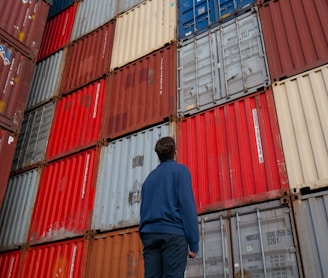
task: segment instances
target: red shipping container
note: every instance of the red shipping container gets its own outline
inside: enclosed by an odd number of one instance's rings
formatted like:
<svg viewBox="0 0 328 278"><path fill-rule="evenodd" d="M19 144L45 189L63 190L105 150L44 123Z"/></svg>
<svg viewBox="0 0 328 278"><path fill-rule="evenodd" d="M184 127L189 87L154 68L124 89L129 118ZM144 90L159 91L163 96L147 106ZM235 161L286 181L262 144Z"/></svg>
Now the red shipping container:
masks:
<svg viewBox="0 0 328 278"><path fill-rule="evenodd" d="M48 143L46 159L48 160L71 153L96 144L100 138L100 128L103 117L103 112L104 96L107 89L106 79L102 79L99 81L95 82L90 85L63 97L57 103L50 135Z"/></svg>
<svg viewBox="0 0 328 278"><path fill-rule="evenodd" d="M0 113L0 125L15 132L19 131L22 123L29 90L32 80L34 67L34 63L29 59L16 50L7 43L0 39Z"/></svg>
<svg viewBox="0 0 328 278"><path fill-rule="evenodd" d="M3 200L6 190L9 177L12 163L14 156L15 150L17 143L17 139L18 139L16 134L6 130L1 127L0 128L0 164L0 208L1 208Z"/></svg>
<svg viewBox="0 0 328 278"><path fill-rule="evenodd" d="M104 76L109 71L115 27L115 21L112 21L76 41L69 47L63 74L61 86L60 90L61 94L65 94L75 90Z"/></svg>
<svg viewBox="0 0 328 278"><path fill-rule="evenodd" d="M20 263L21 253L20 251L12 251L14 252L9 252L1 253L0 256L0 276L1 278L10 277L18 277Z"/></svg>
<svg viewBox="0 0 328 278"><path fill-rule="evenodd" d="M105 137L113 139L121 136L162 122L172 116L176 114L176 46L172 45L161 49L145 57L115 71L109 77L109 94L106 103L106 109L107 115L105 131Z"/></svg>
<svg viewBox="0 0 328 278"><path fill-rule="evenodd" d="M280 197L288 193L288 183L273 97L272 90L260 93L249 96L194 116L183 119L177 123L177 140L178 160L189 168L192 174L193 186L197 206L200 213L208 211L238 206L257 201L262 201Z"/></svg>
<svg viewBox="0 0 328 278"><path fill-rule="evenodd" d="M327 18L328 12L327 0L284 0L282 1L268 1L264 4L259 6L259 13L270 73L271 80L279 80L314 68L328 63L328 22Z"/></svg>
<svg viewBox="0 0 328 278"><path fill-rule="evenodd" d="M94 200L96 179L99 160L99 149L92 149L46 165L42 171L39 187L32 218L28 238L29 243L47 242L82 235L90 228Z"/></svg>
<svg viewBox="0 0 328 278"><path fill-rule="evenodd" d="M48 21L45 27L44 35L41 43L41 47L39 52L38 61L48 56L57 51L65 46L69 43L72 31L78 4L76 1L74 4Z"/></svg>
<svg viewBox="0 0 328 278"><path fill-rule="evenodd" d="M21 1L0 1L0 36L5 40L9 42L25 55L36 60L38 54L50 6L45 1L39 0L30 0L28 1L25 0Z"/></svg>
<svg viewBox="0 0 328 278"><path fill-rule="evenodd" d="M75 239L41 246L31 247L22 255L23 268L20 272L20 277L76 277L74 278L84 277L87 250L88 246L88 242L83 239Z"/></svg>

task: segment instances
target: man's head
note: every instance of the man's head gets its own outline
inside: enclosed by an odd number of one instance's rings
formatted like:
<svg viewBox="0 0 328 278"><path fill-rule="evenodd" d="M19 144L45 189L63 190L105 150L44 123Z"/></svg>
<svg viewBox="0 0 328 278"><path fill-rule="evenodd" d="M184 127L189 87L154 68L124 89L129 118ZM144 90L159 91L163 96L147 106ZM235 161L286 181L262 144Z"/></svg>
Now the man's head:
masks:
<svg viewBox="0 0 328 278"><path fill-rule="evenodd" d="M161 162L172 159L174 159L175 153L175 142L173 138L171 137L164 137L160 139L159 139L156 144L155 147L155 152L157 153L158 157Z"/></svg>

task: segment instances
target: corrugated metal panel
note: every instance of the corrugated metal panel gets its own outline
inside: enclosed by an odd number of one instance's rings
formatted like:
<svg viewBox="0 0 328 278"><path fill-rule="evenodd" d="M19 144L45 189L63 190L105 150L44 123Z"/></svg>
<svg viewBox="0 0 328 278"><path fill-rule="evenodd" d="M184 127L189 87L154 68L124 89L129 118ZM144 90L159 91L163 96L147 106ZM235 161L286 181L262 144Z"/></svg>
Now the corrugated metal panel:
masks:
<svg viewBox="0 0 328 278"><path fill-rule="evenodd" d="M0 73L1 71L0 80L0 125L15 132L19 131L23 120L24 112L27 100L29 88L31 84L33 74L34 64L33 62L11 47L0 38Z"/></svg>
<svg viewBox="0 0 328 278"><path fill-rule="evenodd" d="M50 10L49 11L48 18L50 18L59 13L63 11L71 5L73 5L74 2L78 0L50 0L52 1Z"/></svg>
<svg viewBox="0 0 328 278"><path fill-rule="evenodd" d="M72 93L58 100L49 139L46 158L48 160L71 153L96 144L100 139L101 124L103 120L103 109L105 93L107 92L107 83L106 79L102 79L102 80L95 82L90 85Z"/></svg>
<svg viewBox="0 0 328 278"><path fill-rule="evenodd" d="M61 79L62 72L62 68L64 64L65 56L65 51L62 50L57 52L45 59L37 63L34 73L32 81L31 90L30 88L27 104L27 110L28 110L38 105L48 101L54 97L58 92Z"/></svg>
<svg viewBox="0 0 328 278"><path fill-rule="evenodd" d="M118 16L116 20L117 20L113 46L112 59L110 67L111 71L161 48L170 43L176 40L176 8L176 0L160 0L156 1L146 0L143 3Z"/></svg>
<svg viewBox="0 0 328 278"><path fill-rule="evenodd" d="M268 85L270 80L264 49L264 45L262 37L257 13L253 12L249 12L217 27L208 32L202 34L181 44L178 50L178 78L179 112L186 115L196 113L254 92Z"/></svg>
<svg viewBox="0 0 328 278"><path fill-rule="evenodd" d="M39 182L39 175L40 173L38 169L34 169L12 177L9 180L6 193L2 207L0 211L0 249L5 250L17 248L26 242L31 219Z"/></svg>
<svg viewBox="0 0 328 278"><path fill-rule="evenodd" d="M327 239L328 223L328 191L312 194L299 197L299 199L293 202L294 212L300 247L301 255L305 277L328 277L328 267L327 263L328 253L328 243Z"/></svg>
<svg viewBox="0 0 328 278"><path fill-rule="evenodd" d="M70 7L59 14L55 17L48 21L45 27L45 29L42 42L41 41L41 46L38 57L38 60L44 59L45 57L50 55L57 51L69 43L72 31L78 4L77 2Z"/></svg>
<svg viewBox="0 0 328 278"><path fill-rule="evenodd" d="M99 230L110 230L116 228L123 228L139 224L140 196L141 185L149 173L158 165L159 161L154 151L154 147L158 139L165 136L175 136L175 123L170 124L166 123L134 134L112 142L108 146L102 147L102 151L97 180L97 189L93 214L92 223L92 229Z"/></svg>
<svg viewBox="0 0 328 278"><path fill-rule="evenodd" d="M209 0L179 0L178 15L179 13L179 39L183 39L191 35L199 33L216 24L220 24L225 20L229 19L236 15L251 9L253 7L255 0L223 0L219 1Z"/></svg>
<svg viewBox="0 0 328 278"><path fill-rule="evenodd" d="M72 34L71 41L73 41L87 34L88 33L93 31L102 25L108 22L114 18L116 14L117 6L117 0L99 0L95 1L82 1L79 5L75 20Z"/></svg>
<svg viewBox="0 0 328 278"><path fill-rule="evenodd" d="M118 2L117 14L119 15L120 14L127 11L128 10L139 4L140 4L145 0L117 0Z"/></svg>
<svg viewBox="0 0 328 278"><path fill-rule="evenodd" d="M296 2L292 0L286 0L284 1L268 1L259 8L260 18L269 66L271 79L274 80L279 80L286 77L291 77L296 74L306 71L325 64L328 62L328 32L327 28L328 24L327 20L328 6L326 0L303 0Z"/></svg>
<svg viewBox="0 0 328 278"><path fill-rule="evenodd" d="M112 21L107 24L73 43L68 49L68 51L60 92L65 93L78 89L82 86L87 84L103 76L108 72L111 58L112 48L115 26L115 21Z"/></svg>
<svg viewBox="0 0 328 278"><path fill-rule="evenodd" d="M46 21L47 16L49 9L49 4L43 1L37 0L31 0L25 1L0 1L0 36L12 44L23 53L23 54L32 58L36 58L38 54Z"/></svg>
<svg viewBox="0 0 328 278"><path fill-rule="evenodd" d="M19 136L12 166L12 170L16 170L20 169L37 164L45 159L45 153L53 117L53 114L55 106L54 103L48 103L36 109L31 111L25 115L20 134Z"/></svg>
<svg viewBox="0 0 328 278"><path fill-rule="evenodd" d="M95 189L95 181L98 168L99 153L98 149L92 149L57 161L46 165L42 172L36 201L29 232L28 240L31 244L42 242L47 242L81 235L90 229L91 216L93 208Z"/></svg>
<svg viewBox="0 0 328 278"><path fill-rule="evenodd" d="M293 191L297 192L303 188L309 188L313 189L328 186L328 109L328 65L323 66L274 84L273 89L274 96L278 117L288 176L290 186Z"/></svg>
<svg viewBox="0 0 328 278"><path fill-rule="evenodd" d="M17 143L17 135L11 132L4 129L0 126L0 156L1 160L0 175L0 209L5 194L9 176L10 174L11 166L13 159L15 150Z"/></svg>
<svg viewBox="0 0 328 278"><path fill-rule="evenodd" d="M272 92L268 90L263 93L258 93L195 115L181 120L177 126L177 138L179 154L178 159L190 169L193 181L193 186L197 208L201 212L211 209L217 209L236 206L256 201L270 199L281 196L290 190L288 183L275 108Z"/></svg>
<svg viewBox="0 0 328 278"><path fill-rule="evenodd" d="M89 241L88 255L87 260L85 276L83 277L97 278L108 277L115 278L119 278L123 277L128 278L140 278L144 277L144 271L142 251L143 248L139 236L137 228L131 228L133 229L121 230L115 232L97 235Z"/></svg>
<svg viewBox="0 0 328 278"><path fill-rule="evenodd" d="M168 46L153 53L135 62L116 71L109 76L109 89L108 98L106 106L107 116L105 128L106 137L112 139L161 122L176 114L176 46Z"/></svg>
<svg viewBox="0 0 328 278"><path fill-rule="evenodd" d="M296 246L297 242L294 238L289 205L281 205L279 201L272 201L259 204L252 206L241 207L237 209L210 214L206 214L199 217L200 243L200 250L196 258L188 261L185 277L286 277L290 278L295 277L300 277L298 260L299 256Z"/></svg>
<svg viewBox="0 0 328 278"><path fill-rule="evenodd" d="M21 277L64 277L77 278L84 277L85 265L85 261L88 245L88 241L81 239L75 239L77 240L72 240L46 245L29 248L26 254L24 254L24 266L21 272Z"/></svg>
<svg viewBox="0 0 328 278"><path fill-rule="evenodd" d="M15 252L1 253L0 256L0 264L1 274L0 272L1 277L20 277L18 276L19 270L19 264L21 255L20 251L13 251Z"/></svg>

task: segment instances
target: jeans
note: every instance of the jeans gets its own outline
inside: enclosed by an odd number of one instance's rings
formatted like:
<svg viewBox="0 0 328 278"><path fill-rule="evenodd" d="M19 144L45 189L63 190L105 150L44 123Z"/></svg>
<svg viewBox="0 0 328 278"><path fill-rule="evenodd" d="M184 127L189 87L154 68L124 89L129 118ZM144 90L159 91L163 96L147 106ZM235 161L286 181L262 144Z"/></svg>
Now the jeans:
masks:
<svg viewBox="0 0 328 278"><path fill-rule="evenodd" d="M188 244L184 236L178 235L155 233L144 233L140 235L144 247L143 251L144 261L145 278L183 278L187 262L188 248Z"/></svg>

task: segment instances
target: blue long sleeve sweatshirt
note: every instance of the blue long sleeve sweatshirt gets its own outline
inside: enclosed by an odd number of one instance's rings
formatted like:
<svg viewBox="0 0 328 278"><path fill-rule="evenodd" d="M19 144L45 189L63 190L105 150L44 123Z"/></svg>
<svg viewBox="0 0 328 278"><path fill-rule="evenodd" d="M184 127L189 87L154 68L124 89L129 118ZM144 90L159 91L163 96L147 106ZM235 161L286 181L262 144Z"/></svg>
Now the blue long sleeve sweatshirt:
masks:
<svg viewBox="0 0 328 278"><path fill-rule="evenodd" d="M185 235L188 243L190 251L197 252L199 247L199 240L198 219L191 181L191 175L187 167L182 164L178 164L175 160L167 160L159 164L147 177L143 184L141 194L141 200L139 233L164 233L180 235Z"/></svg>

